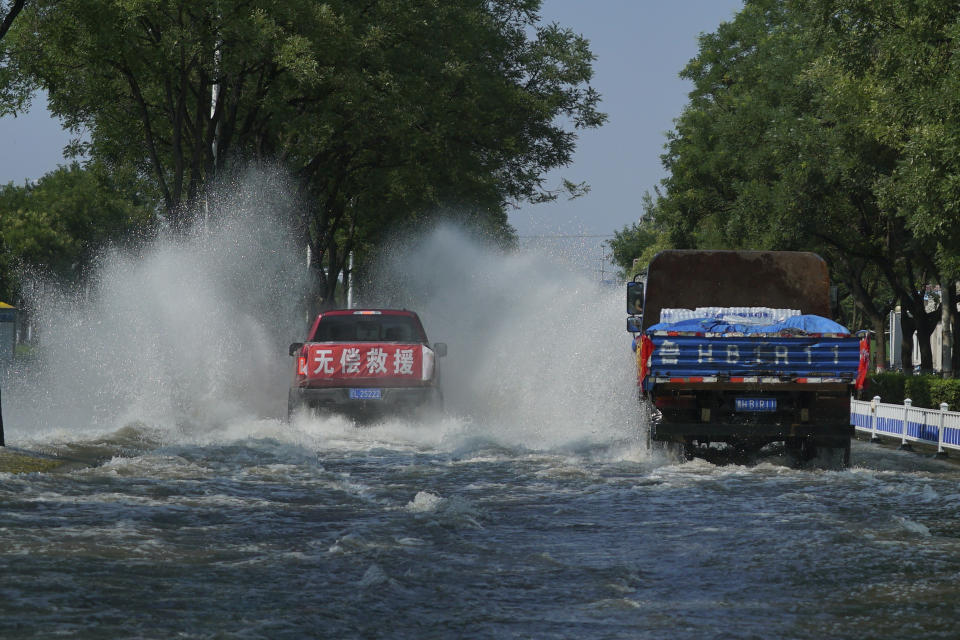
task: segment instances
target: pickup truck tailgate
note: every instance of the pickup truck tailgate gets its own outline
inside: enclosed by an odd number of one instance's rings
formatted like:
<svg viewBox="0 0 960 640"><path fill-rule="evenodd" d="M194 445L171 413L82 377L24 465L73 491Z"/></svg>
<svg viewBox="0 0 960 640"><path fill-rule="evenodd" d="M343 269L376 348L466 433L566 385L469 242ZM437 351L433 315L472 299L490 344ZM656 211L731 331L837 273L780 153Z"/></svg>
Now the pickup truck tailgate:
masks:
<svg viewBox="0 0 960 640"><path fill-rule="evenodd" d="M411 383L431 380L434 368L434 352L426 346L418 343L342 343L320 342L304 344L298 359L297 374L299 379L308 384L341 383L346 380L354 383L367 380L379 384L391 381L402 383Z"/></svg>

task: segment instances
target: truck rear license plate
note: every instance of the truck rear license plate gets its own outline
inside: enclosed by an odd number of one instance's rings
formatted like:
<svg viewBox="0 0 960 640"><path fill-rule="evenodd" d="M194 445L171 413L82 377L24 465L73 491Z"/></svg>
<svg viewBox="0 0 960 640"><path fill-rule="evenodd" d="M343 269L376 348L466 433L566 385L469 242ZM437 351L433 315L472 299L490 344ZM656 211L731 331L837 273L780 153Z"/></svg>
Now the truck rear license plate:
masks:
<svg viewBox="0 0 960 640"><path fill-rule="evenodd" d="M369 400L378 400L382 398L382 394L381 389L377 388L373 389L367 388L351 388L349 391L349 395L350 399Z"/></svg>
<svg viewBox="0 0 960 640"><path fill-rule="evenodd" d="M777 400L774 398L743 398L739 397L735 399L735 411L773 412L777 410Z"/></svg>

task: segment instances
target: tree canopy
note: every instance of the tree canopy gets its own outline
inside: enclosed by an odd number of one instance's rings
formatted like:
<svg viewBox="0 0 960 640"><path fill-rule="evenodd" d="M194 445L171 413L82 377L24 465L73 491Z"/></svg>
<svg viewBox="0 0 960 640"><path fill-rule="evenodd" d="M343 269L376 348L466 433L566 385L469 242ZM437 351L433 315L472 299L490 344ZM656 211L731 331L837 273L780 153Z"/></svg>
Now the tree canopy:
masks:
<svg viewBox="0 0 960 640"><path fill-rule="evenodd" d="M0 0L0 117L16 113L28 103L31 87L29 82L12 70L4 39L17 17L26 5L27 0Z"/></svg>
<svg viewBox="0 0 960 640"><path fill-rule="evenodd" d="M540 22L538 0L373 0L369 2L294 0L31 0L7 35L13 71L47 91L51 111L63 118L67 126L89 137L74 150L108 167L135 172L149 184L172 226L185 228L213 179L229 176L247 161L276 160L299 181L304 207L296 223L309 244L320 286L318 295L330 300L350 251L361 253L381 240L384 229L422 223L450 211L464 212L503 238L511 235L505 210L513 203L556 197L543 188L544 174L571 161L578 129L601 126L600 96L590 85L593 57L587 41L568 28Z"/></svg>
<svg viewBox="0 0 960 640"><path fill-rule="evenodd" d="M915 328L920 334L922 368L932 368L929 337L941 312L932 308L927 285L940 282L948 304L943 308L955 316L954 283L958 278L958 157L955 143L960 121L956 88L959 77L960 6L932 1L864 0L748 0L734 19L701 38L699 53L680 74L694 83L689 101L668 138L663 162L668 174L647 210L653 226L669 247L702 248L813 250L827 259L850 301L851 319L861 318L882 337L888 310L902 306L907 345Z"/></svg>
<svg viewBox="0 0 960 640"><path fill-rule="evenodd" d="M99 166L84 168L76 163L49 173L35 183L18 186L11 184L0 187L0 300L14 300L19 282L14 276L16 266L65 282L82 281L98 250L107 244L118 242L150 224L153 216L153 204L137 195L133 184Z"/></svg>

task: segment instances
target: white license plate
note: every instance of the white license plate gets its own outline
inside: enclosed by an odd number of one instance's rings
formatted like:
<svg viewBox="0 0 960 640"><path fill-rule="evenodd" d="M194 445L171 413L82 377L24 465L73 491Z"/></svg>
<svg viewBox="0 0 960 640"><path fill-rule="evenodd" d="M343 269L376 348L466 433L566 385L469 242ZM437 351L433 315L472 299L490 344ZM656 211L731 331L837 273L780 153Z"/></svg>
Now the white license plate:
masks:
<svg viewBox="0 0 960 640"><path fill-rule="evenodd" d="M351 388L349 391L349 396L351 399L366 400L378 400L382 398L382 390L378 388L370 389L372 388Z"/></svg>
<svg viewBox="0 0 960 640"><path fill-rule="evenodd" d="M735 411L773 412L777 410L777 400L774 398L741 398L739 397L735 399Z"/></svg>

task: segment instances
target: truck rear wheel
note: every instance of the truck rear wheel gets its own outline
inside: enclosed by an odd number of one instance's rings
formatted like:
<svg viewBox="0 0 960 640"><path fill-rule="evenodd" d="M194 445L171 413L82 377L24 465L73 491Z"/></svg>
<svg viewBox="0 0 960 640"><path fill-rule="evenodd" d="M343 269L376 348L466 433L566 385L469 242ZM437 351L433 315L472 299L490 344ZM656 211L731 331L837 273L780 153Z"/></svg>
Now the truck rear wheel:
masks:
<svg viewBox="0 0 960 640"><path fill-rule="evenodd" d="M302 407L303 403L295 393L291 389L288 393L287 420L289 423L292 419L294 414Z"/></svg>
<svg viewBox="0 0 960 640"><path fill-rule="evenodd" d="M839 470L847 468L850 464L851 442L850 438L818 438L812 436L808 437L788 438L785 442L785 450L790 466L799 468L804 467L831 470Z"/></svg>

